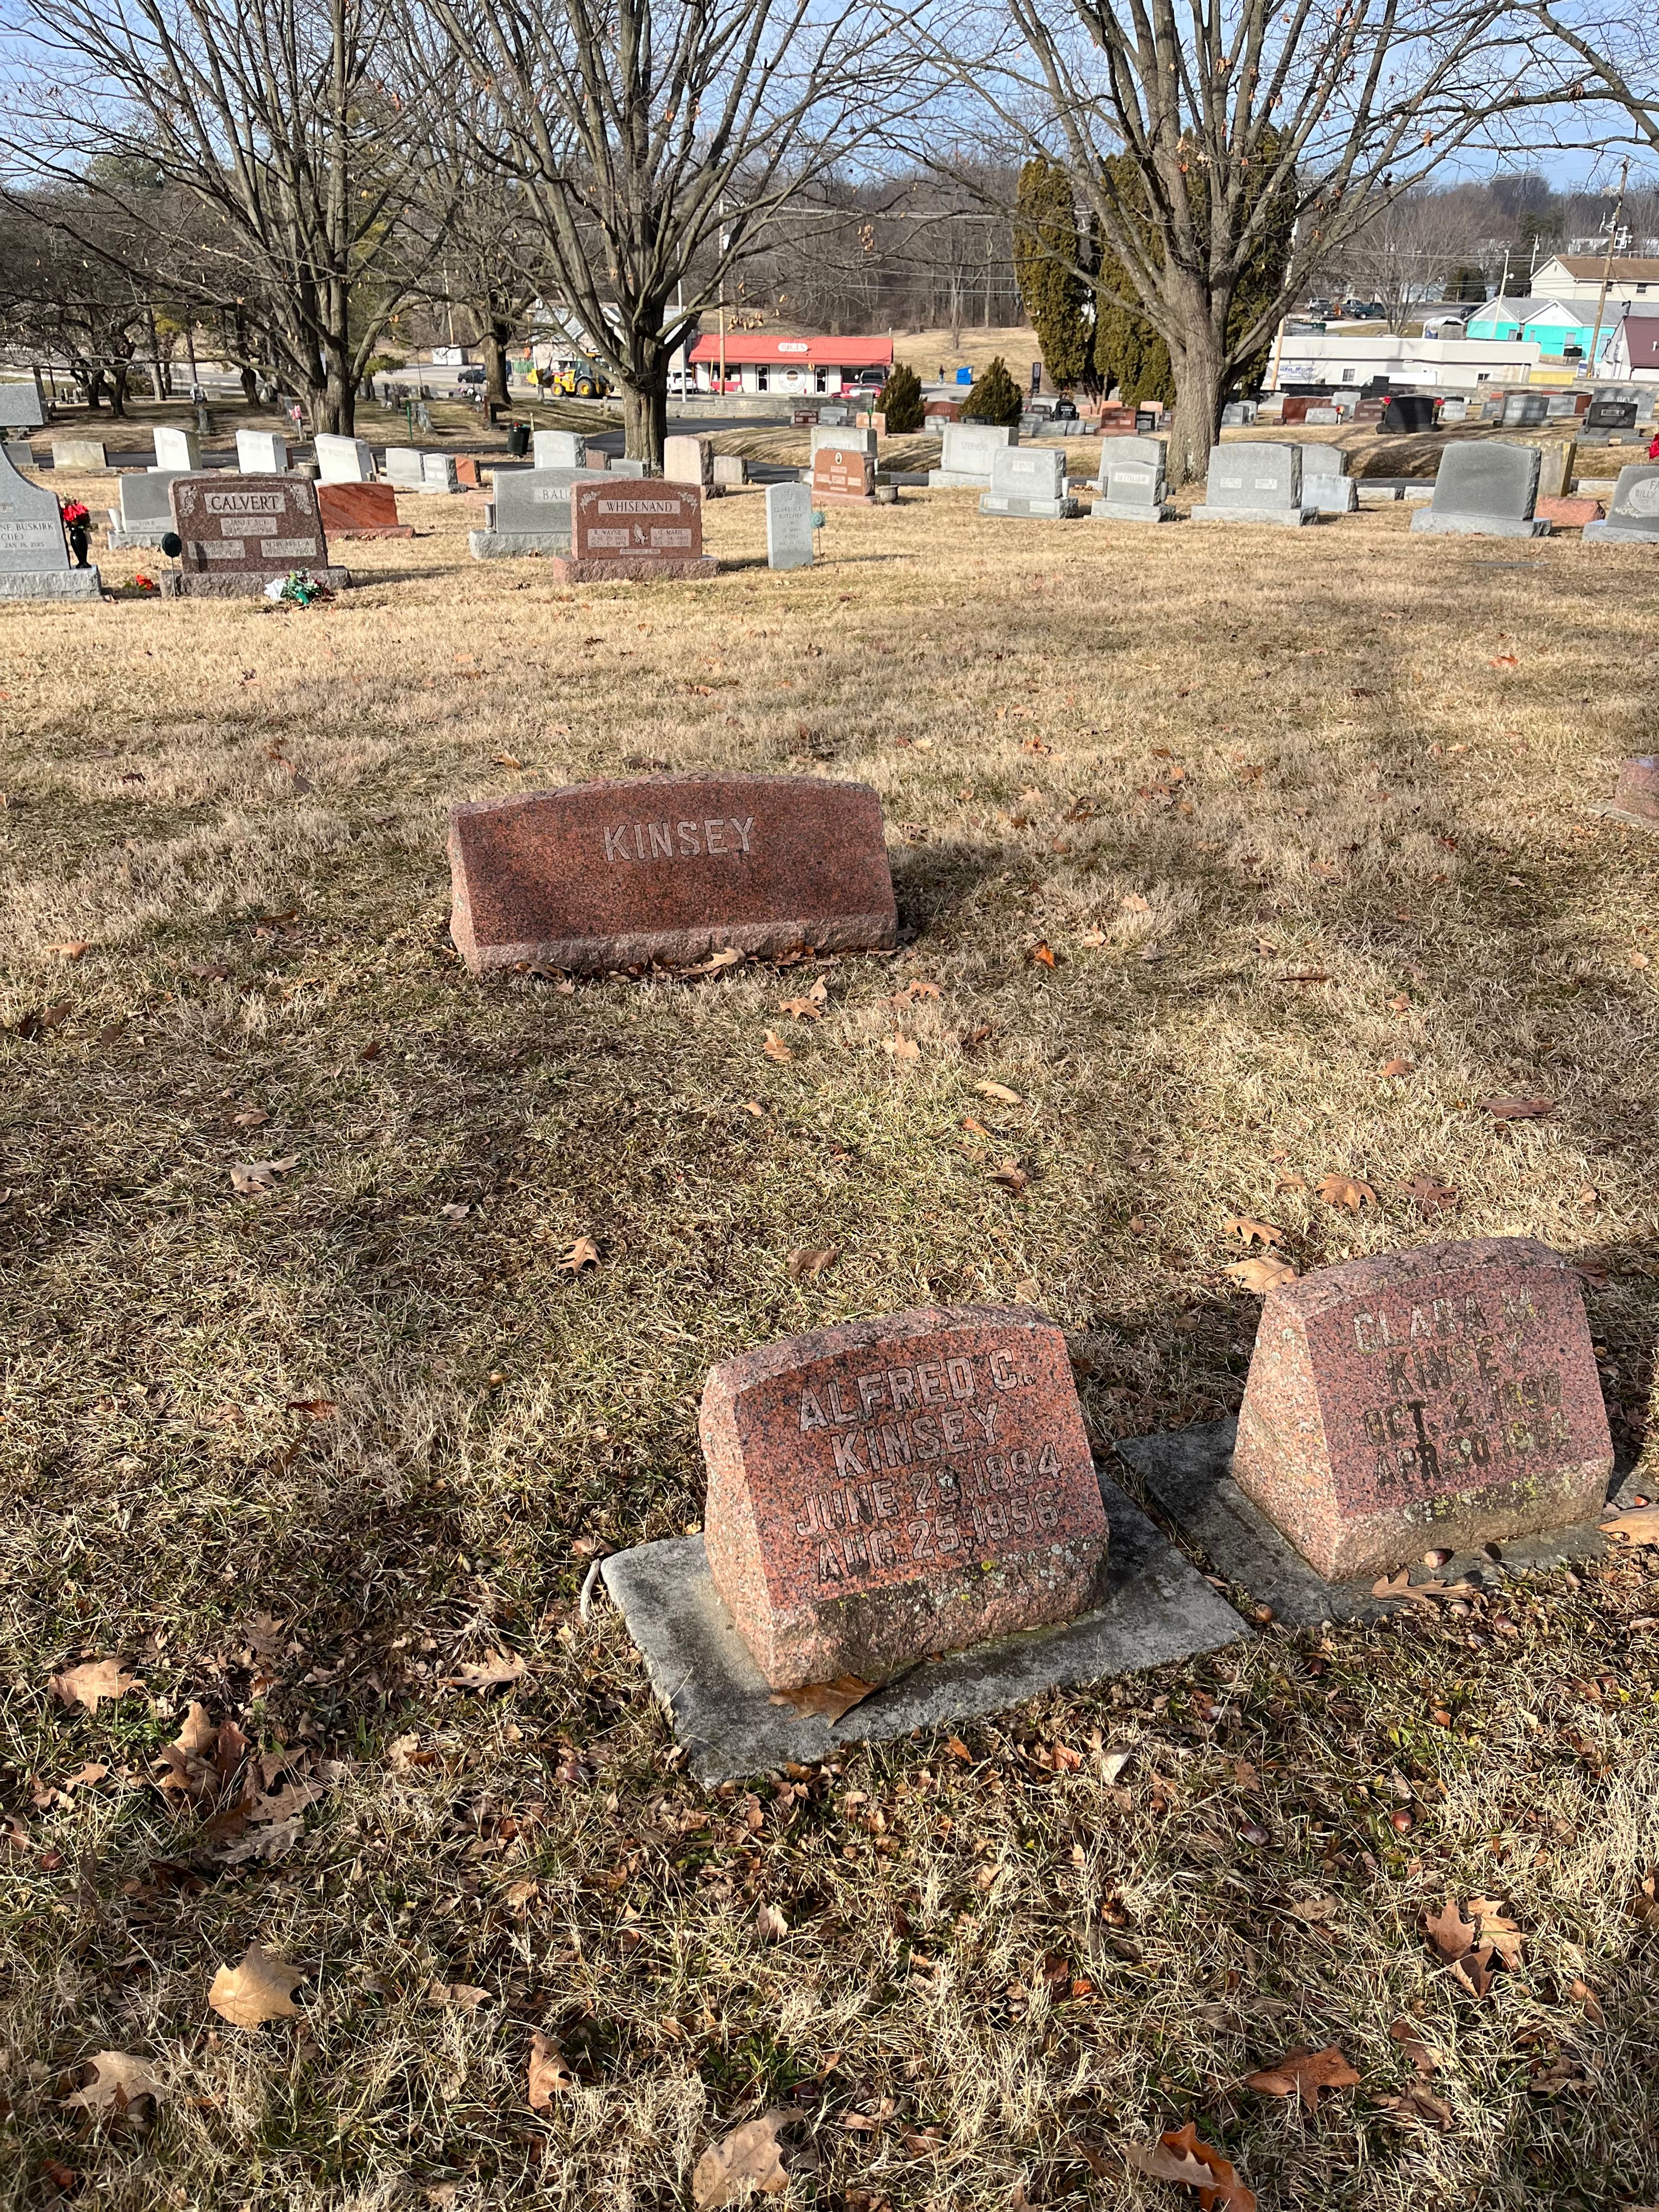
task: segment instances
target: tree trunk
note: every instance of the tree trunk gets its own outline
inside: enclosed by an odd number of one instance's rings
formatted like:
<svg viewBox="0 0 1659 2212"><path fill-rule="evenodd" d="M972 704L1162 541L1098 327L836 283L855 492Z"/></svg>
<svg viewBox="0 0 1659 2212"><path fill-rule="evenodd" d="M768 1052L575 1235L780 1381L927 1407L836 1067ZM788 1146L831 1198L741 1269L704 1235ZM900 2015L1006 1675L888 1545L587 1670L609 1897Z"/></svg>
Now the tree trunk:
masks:
<svg viewBox="0 0 1659 2212"><path fill-rule="evenodd" d="M648 472L660 474L663 465L663 449L666 431L666 362L665 356L636 380L624 380L623 389L626 458L644 460Z"/></svg>
<svg viewBox="0 0 1659 2212"><path fill-rule="evenodd" d="M126 389L129 374L128 364L118 362L111 374L111 410L112 419L125 419Z"/></svg>
<svg viewBox="0 0 1659 2212"><path fill-rule="evenodd" d="M489 312L486 302L475 307L475 318L481 334L479 342L486 373L484 390L486 400L503 407L510 404L507 380L507 366L504 328Z"/></svg>
<svg viewBox="0 0 1659 2212"><path fill-rule="evenodd" d="M1200 310L1189 328L1186 346L1170 349L1176 398L1167 453L1168 482L1171 489L1206 477L1210 452L1218 436L1224 379L1223 357L1208 313Z"/></svg>
<svg viewBox="0 0 1659 2212"><path fill-rule="evenodd" d="M319 390L314 387L309 395L313 432L349 436L354 434L356 386L351 370L350 349L346 340L331 337L323 342L325 381Z"/></svg>

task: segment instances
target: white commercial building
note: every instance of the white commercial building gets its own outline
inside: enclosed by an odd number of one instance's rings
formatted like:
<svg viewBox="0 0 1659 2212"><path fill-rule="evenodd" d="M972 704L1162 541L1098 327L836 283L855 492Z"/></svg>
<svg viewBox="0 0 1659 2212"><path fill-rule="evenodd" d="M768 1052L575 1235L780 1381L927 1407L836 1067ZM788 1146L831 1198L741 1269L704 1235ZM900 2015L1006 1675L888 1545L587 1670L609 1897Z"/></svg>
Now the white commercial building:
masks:
<svg viewBox="0 0 1659 2212"><path fill-rule="evenodd" d="M1281 335L1275 342L1263 388L1273 392L1309 385L1361 387L1378 378L1397 384L1465 389L1485 384L1503 386L1528 384L1540 359L1540 346L1531 341L1482 341L1468 338L1395 337L1381 331L1374 336L1337 337L1320 334Z"/></svg>

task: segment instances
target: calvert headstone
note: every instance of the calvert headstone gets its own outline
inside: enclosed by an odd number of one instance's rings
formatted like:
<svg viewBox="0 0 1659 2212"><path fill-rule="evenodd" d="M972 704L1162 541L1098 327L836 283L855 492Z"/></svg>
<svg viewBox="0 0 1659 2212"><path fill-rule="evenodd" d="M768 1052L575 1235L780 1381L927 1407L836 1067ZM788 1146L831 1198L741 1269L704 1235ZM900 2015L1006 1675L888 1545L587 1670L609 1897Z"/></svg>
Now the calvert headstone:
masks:
<svg viewBox="0 0 1659 2212"><path fill-rule="evenodd" d="M375 472L371 450L367 441L355 437L319 433L313 441L320 482L325 483L373 483Z"/></svg>
<svg viewBox="0 0 1659 2212"><path fill-rule="evenodd" d="M1093 503L1091 518L1161 524L1173 518L1174 509L1166 505L1166 444L1162 439L1138 434L1119 437L1103 444L1099 489L1103 495Z"/></svg>
<svg viewBox="0 0 1659 2212"><path fill-rule="evenodd" d="M1267 1293L1241 1410L1232 1479L1327 1581L1389 1571L1417 1560L1427 1547L1477 1547L1596 1518L1604 1504L1613 1460L1607 1421L1577 1275L1561 1255L1534 1239L1493 1237L1436 1244L1326 1267Z"/></svg>
<svg viewBox="0 0 1659 2212"><path fill-rule="evenodd" d="M107 536L110 548L157 547L173 527L169 488L185 471L159 469L124 473L118 477L119 509L111 510Z"/></svg>
<svg viewBox="0 0 1659 2212"><path fill-rule="evenodd" d="M1621 467L1605 520L1587 522L1583 533L1586 539L1610 542L1659 544L1659 463L1641 462Z"/></svg>
<svg viewBox="0 0 1659 2212"><path fill-rule="evenodd" d="M1018 430L1012 426L996 426L977 422L957 422L945 425L940 468L927 472L928 487L969 487L988 491L994 453L1018 444Z"/></svg>
<svg viewBox="0 0 1659 2212"><path fill-rule="evenodd" d="M544 555L563 556L571 551L571 493L576 483L601 480L617 472L581 469L497 470L493 477L493 518L488 529L469 532L469 548L474 558L516 557Z"/></svg>
<svg viewBox="0 0 1659 2212"><path fill-rule="evenodd" d="M1316 406L1309 407L1304 417L1304 422L1310 426L1328 426L1339 423L1341 419L1340 410L1334 406Z"/></svg>
<svg viewBox="0 0 1659 2212"><path fill-rule="evenodd" d="M56 495L19 473L3 447L0 447L0 599L99 599L102 588L97 568L72 567Z"/></svg>
<svg viewBox="0 0 1659 2212"><path fill-rule="evenodd" d="M839 1324L742 1354L711 1370L703 1395L699 1431L708 1477L703 1538L711 1579L764 1679L779 1690L853 1675L878 1682L928 1656L1072 1618L1094 1603L1102 1582L1109 1534L1062 1331L1029 1310L946 1306Z"/></svg>
<svg viewBox="0 0 1659 2212"><path fill-rule="evenodd" d="M702 553L702 494L698 489L659 480L614 481L603 473L599 481L577 481L571 490L571 553L569 558L555 557L554 574L561 582L621 580L702 580L717 573L717 562Z"/></svg>
<svg viewBox="0 0 1659 2212"><path fill-rule="evenodd" d="M1356 510L1356 483L1346 473L1346 455L1340 447L1321 444L1303 444L1299 448L1302 464L1302 497L1304 507L1318 513L1347 513Z"/></svg>
<svg viewBox="0 0 1659 2212"><path fill-rule="evenodd" d="M993 454L990 489L980 498L981 514L1041 519L1073 519L1081 512L1077 501L1067 495L1065 452L1006 447Z"/></svg>
<svg viewBox="0 0 1659 2212"><path fill-rule="evenodd" d="M321 575L330 588L341 589L351 582L348 570L331 566L314 483L290 473L264 475L210 473L175 477L169 487L174 531L182 542L177 571L161 577L164 594L185 597L259 596L269 582L298 570Z"/></svg>
<svg viewBox="0 0 1659 2212"><path fill-rule="evenodd" d="M172 426L159 426L153 434L156 471L179 473L199 473L201 467L198 437L196 433Z"/></svg>
<svg viewBox="0 0 1659 2212"><path fill-rule="evenodd" d="M890 946L897 921L878 797L868 786L796 776L684 775L601 782L465 805L452 811L448 845L453 884L452 939L475 976L531 966L596 972L655 961L689 962L723 947L757 954Z"/></svg>
<svg viewBox="0 0 1659 2212"><path fill-rule="evenodd" d="M769 485L765 491L768 563L771 569L784 570L811 567L814 556L812 489L810 484L781 483Z"/></svg>
<svg viewBox="0 0 1659 2212"><path fill-rule="evenodd" d="M712 444L708 439L688 434L680 434L665 438L663 452L663 478L670 483L696 486L707 493L714 489Z"/></svg>
<svg viewBox="0 0 1659 2212"><path fill-rule="evenodd" d="M1265 523L1293 527L1304 526L1311 518L1303 506L1301 451L1297 445L1242 441L1211 448L1206 486L1206 502L1193 508L1193 520L1231 523Z"/></svg>
<svg viewBox="0 0 1659 2212"><path fill-rule="evenodd" d="M278 474L286 472L289 466L289 449L285 439L278 433L244 428L236 431L237 469L242 474Z"/></svg>
<svg viewBox="0 0 1659 2212"><path fill-rule="evenodd" d="M1441 456L1431 504L1413 514L1410 527L1415 532L1525 538L1547 534L1550 525L1534 516L1542 455L1537 447L1493 441L1482 442L1468 440L1449 444Z"/></svg>

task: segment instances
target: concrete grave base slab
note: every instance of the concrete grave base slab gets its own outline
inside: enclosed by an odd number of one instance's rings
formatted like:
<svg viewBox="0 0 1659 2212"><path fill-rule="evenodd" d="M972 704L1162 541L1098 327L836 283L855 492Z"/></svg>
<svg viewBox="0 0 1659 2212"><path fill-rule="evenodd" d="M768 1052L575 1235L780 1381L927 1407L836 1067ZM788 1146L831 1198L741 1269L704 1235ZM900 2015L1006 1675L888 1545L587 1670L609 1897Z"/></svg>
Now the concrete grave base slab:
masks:
<svg viewBox="0 0 1659 2212"><path fill-rule="evenodd" d="M1008 1709L1050 1688L1124 1674L1218 1648L1253 1632L1113 1482L1101 1475L1100 1486L1110 1526L1105 1599L1097 1609L1061 1625L1008 1637L917 1666L878 1691L835 1723L801 1717L772 1694L709 1578L702 1536L665 1540L613 1555L603 1563L602 1576L645 1660L651 1682L698 1778L709 1784L830 1756L840 1745L884 1740Z"/></svg>
<svg viewBox="0 0 1659 2212"><path fill-rule="evenodd" d="M1413 532L1438 534L1479 535L1502 538L1531 538L1549 535L1550 526L1547 520L1485 517L1434 513L1431 508L1413 514L1410 526Z"/></svg>
<svg viewBox="0 0 1659 2212"><path fill-rule="evenodd" d="M1192 520L1223 523L1267 524L1279 526L1299 527L1313 524L1318 520L1316 513L1301 507L1255 508L1239 507L1221 507L1201 504L1192 508Z"/></svg>
<svg viewBox="0 0 1659 2212"><path fill-rule="evenodd" d="M568 555L570 545L568 532L556 535L544 533L503 533L485 530L468 532L469 550L474 559L542 557L562 557Z"/></svg>
<svg viewBox="0 0 1659 2212"><path fill-rule="evenodd" d="M383 538L387 539L412 538L416 533L412 525L353 527L331 526L328 532L331 542L341 540Z"/></svg>
<svg viewBox="0 0 1659 2212"><path fill-rule="evenodd" d="M1079 503L1072 497L1054 501L986 493L980 501L980 511L982 515L1024 519L1067 520L1079 518L1082 512Z"/></svg>
<svg viewBox="0 0 1659 2212"><path fill-rule="evenodd" d="M1636 544L1659 545L1659 531L1626 528L1610 520L1592 520L1584 524L1582 535L1586 542L1604 542Z"/></svg>
<svg viewBox="0 0 1659 2212"><path fill-rule="evenodd" d="M99 572L95 566L36 572L0 572L0 599L87 600L100 599L102 587Z"/></svg>
<svg viewBox="0 0 1659 2212"><path fill-rule="evenodd" d="M110 550L142 549L159 549L162 537L172 530L170 521L158 520L153 524L124 526L118 519L111 521L106 529L106 544Z"/></svg>
<svg viewBox="0 0 1659 2212"><path fill-rule="evenodd" d="M927 471L927 483L928 488L949 488L975 489L983 492L988 489L989 480L988 472L984 472L939 469Z"/></svg>
<svg viewBox="0 0 1659 2212"><path fill-rule="evenodd" d="M1150 507L1097 498L1090 509L1089 520L1108 520L1152 524L1170 522L1177 519L1175 508L1168 506Z"/></svg>
<svg viewBox="0 0 1659 2212"><path fill-rule="evenodd" d="M812 495L815 505L852 505L867 507L878 504L877 492L873 488L869 494L831 491L812 483L811 477L804 477L801 481L811 483Z"/></svg>
<svg viewBox="0 0 1659 2212"><path fill-rule="evenodd" d="M618 581L701 580L713 578L719 571L715 558L706 556L681 559L648 556L635 557L624 556L614 558L554 558L551 563L555 580L562 584L587 584Z"/></svg>
<svg viewBox="0 0 1659 2212"><path fill-rule="evenodd" d="M1230 1419L1212 1425L1119 1442L1117 1449L1171 1522L1204 1553L1212 1571L1270 1607L1279 1621L1293 1627L1377 1617L1397 1608L1401 1601L1373 1596L1374 1575L1333 1583L1323 1579L1230 1478L1237 1423ZM1610 1547L1593 1521L1503 1542L1498 1560L1481 1552L1455 1552L1444 1567L1431 1571L1413 1565L1413 1579L1474 1583L1489 1589L1514 1574L1571 1561L1605 1556ZM1612 1492L1609 1504L1623 1504L1634 1497L1635 1483L1628 1480Z"/></svg>
<svg viewBox="0 0 1659 2212"><path fill-rule="evenodd" d="M268 583L285 577L293 571L286 567L264 572L218 575L167 571L159 578L163 598L231 598L263 597ZM349 588L353 580L349 568L331 565L324 568L310 568L306 573L320 577L330 590L337 592Z"/></svg>
<svg viewBox="0 0 1659 2212"><path fill-rule="evenodd" d="M1608 804L1589 806L1585 811L1593 816L1618 822L1625 826L1632 827L1652 833L1659 833L1659 819L1646 817Z"/></svg>

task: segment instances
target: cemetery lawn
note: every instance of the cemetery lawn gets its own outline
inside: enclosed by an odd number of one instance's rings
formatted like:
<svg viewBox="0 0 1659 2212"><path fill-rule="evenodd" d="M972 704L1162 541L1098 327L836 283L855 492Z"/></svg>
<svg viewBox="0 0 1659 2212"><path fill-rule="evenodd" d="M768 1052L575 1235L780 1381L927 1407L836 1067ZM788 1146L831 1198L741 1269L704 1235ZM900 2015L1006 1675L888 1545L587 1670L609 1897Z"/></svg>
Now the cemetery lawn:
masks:
<svg viewBox="0 0 1659 2212"><path fill-rule="evenodd" d="M1189 2121L1273 2208L1617 2208L1659 2201L1655 2061L1658 1601L1646 1552L1361 1629L1260 1634L1225 1652L744 1788L708 1792L685 1776L615 1612L577 1599L594 1554L698 1524L697 1394L710 1363L788 1332L927 1301L1035 1300L1066 1328L1097 1449L1237 1407L1260 1300L1231 1276L1246 1223L1299 1269L1452 1234L1535 1234L1580 1265L1620 1453L1643 1452L1659 1288L1656 842L1598 816L1619 757L1649 746L1659 635L1642 550L1408 538L1405 508L1296 532L981 521L968 492L833 514L815 570L771 575L757 492L710 507L714 584L557 592L534 563L470 563L471 500L405 501L421 537L338 548L363 586L305 613L242 602L0 608L0 2206L377 2208L532 2203L623 2212L678 2206L707 2144L770 2105L795 2107L819 2163L787 2200L859 2212L1194 2204L1123 2154ZM453 801L669 764L805 771L871 781L886 808L905 944L895 957L479 988L448 946L445 812ZM1511 1962L1478 1997L1437 1960L1421 1924L1449 1898L1503 1910ZM209 2008L209 1984L256 1943L299 1972L296 2014L245 2028ZM99 2051L144 2061L159 2099L95 2118L63 2101ZM1306 2106L1243 2082L1287 2054L1337 2047L1359 2080ZM534 2035L557 2045L569 2079L529 2104Z"/></svg>

